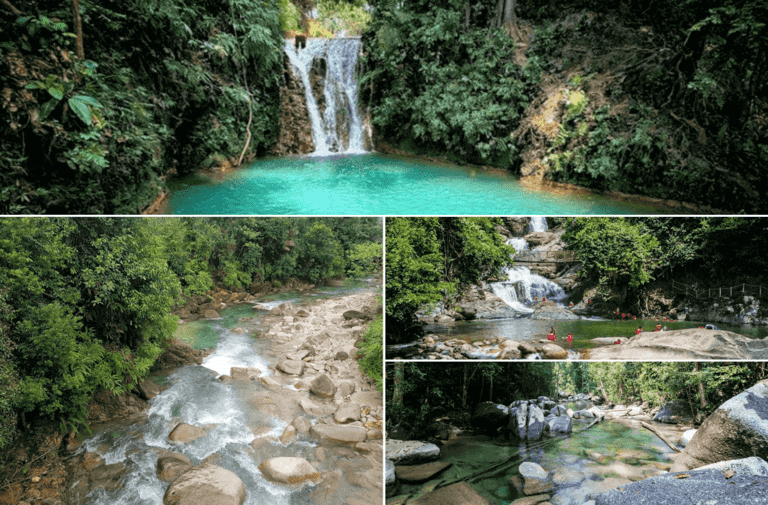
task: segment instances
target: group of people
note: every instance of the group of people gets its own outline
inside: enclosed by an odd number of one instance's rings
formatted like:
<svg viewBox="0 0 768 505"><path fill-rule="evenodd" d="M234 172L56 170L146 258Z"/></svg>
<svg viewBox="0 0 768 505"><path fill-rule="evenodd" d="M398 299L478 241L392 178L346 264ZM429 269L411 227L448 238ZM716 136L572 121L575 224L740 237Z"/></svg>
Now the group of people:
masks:
<svg viewBox="0 0 768 505"><path fill-rule="evenodd" d="M554 326L552 326L549 331L548 336L547 334L547 339L551 341L556 341L556 332ZM573 341L573 333L569 333L566 335L566 339L567 343L571 344Z"/></svg>

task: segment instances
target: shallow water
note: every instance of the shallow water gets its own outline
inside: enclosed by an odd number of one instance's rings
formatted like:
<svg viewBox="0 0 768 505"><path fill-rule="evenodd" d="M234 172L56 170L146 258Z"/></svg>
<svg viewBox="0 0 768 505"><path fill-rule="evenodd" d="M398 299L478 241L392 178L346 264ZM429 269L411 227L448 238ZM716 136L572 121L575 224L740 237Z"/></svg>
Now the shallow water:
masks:
<svg viewBox="0 0 768 505"><path fill-rule="evenodd" d="M446 163L429 163L399 156L372 154L271 158L259 159L247 167L223 175L220 180L194 175L172 183L166 211L171 214L349 215L468 214L518 214L541 215L576 214L639 214L664 212L650 206L623 202L596 195L561 195L524 188L515 177Z"/></svg>
<svg viewBox="0 0 768 505"><path fill-rule="evenodd" d="M588 499L588 495L610 485L609 479L616 476L617 466L630 465L636 473L650 476L671 460L668 456L672 451L653 435L637 426L632 428L620 422L602 421L588 430L574 433L570 437L551 439L545 438L538 442L507 445L483 436L460 437L441 447L441 460L454 464L434 479L445 481L464 480L474 474L508 460L509 465L501 465L497 471L471 482L474 489L494 504L507 504L520 497L508 482L511 477L519 475L518 468L524 460L537 463L550 473L557 472L560 476L555 488L547 493L552 495L551 502L560 505L581 504ZM401 484L397 494L418 493L425 484L409 485ZM589 452L597 452L607 457L600 463L588 459ZM586 425L574 421L574 430L578 431Z"/></svg>
<svg viewBox="0 0 768 505"><path fill-rule="evenodd" d="M554 326L557 337L554 343L569 351L581 351L605 344L594 344L591 339L602 337L622 337L626 338L634 336L636 328L642 324L645 331L652 331L656 324L655 320L620 320L586 319L570 321L540 320L525 317L517 319L488 319L458 322L447 324L429 324L424 329L426 334L436 334L441 340L460 339L471 341L481 340L499 337L525 342L535 343L541 340L546 340L549 329ZM761 325L748 325L734 326L717 323L718 328L734 332L752 338L763 338L768 336L768 327ZM691 321L677 322L660 322L670 330L701 327L708 323ZM415 352L415 347L401 345L387 346L387 357L405 356L401 353ZM567 343L565 337L569 333L574 333L573 343Z"/></svg>

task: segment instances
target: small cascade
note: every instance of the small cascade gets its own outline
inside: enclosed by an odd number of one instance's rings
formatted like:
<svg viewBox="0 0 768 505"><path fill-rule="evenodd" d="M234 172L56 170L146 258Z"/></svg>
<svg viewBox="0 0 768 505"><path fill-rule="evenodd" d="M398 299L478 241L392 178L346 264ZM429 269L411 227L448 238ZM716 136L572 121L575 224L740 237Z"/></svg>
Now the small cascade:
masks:
<svg viewBox="0 0 768 505"><path fill-rule="evenodd" d="M521 252L529 249L528 243L524 238L520 237L512 237L514 238L509 238L506 242L507 245L511 245L515 250L517 254L521 253Z"/></svg>
<svg viewBox="0 0 768 505"><path fill-rule="evenodd" d="M543 232L548 231L548 228L545 216L530 216L530 222L527 228L528 233Z"/></svg>
<svg viewBox="0 0 768 505"><path fill-rule="evenodd" d="M364 153L364 126L357 104L357 86L355 70L361 46L360 38L336 38L334 39L308 39L306 47L297 52L290 42L286 41L284 49L294 71L301 78L310 118L315 149L313 155L322 156L334 153Z"/></svg>

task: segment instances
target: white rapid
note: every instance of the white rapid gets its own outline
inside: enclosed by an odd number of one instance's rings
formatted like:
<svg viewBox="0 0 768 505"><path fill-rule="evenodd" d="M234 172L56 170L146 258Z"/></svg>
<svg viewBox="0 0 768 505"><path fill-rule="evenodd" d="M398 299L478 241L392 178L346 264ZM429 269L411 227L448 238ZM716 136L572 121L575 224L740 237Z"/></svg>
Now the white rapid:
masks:
<svg viewBox="0 0 768 505"><path fill-rule="evenodd" d="M563 289L557 284L539 275L531 273L529 267L512 267L503 269L508 280L490 284L494 294L499 297L508 305L519 313L530 314L534 310L525 305L534 302L537 296L540 301L544 296L549 300L557 301L563 299L567 296ZM545 216L532 216L530 222L526 227L528 233L548 231ZM508 239L506 243L514 247L517 253L529 250L529 246L523 237L514 237Z"/></svg>
<svg viewBox="0 0 768 505"><path fill-rule="evenodd" d="M308 39L306 47L300 50L298 54L292 44L286 40L285 50L294 71L299 75L304 86L304 90L311 123L316 156L328 155L332 153L364 153L363 124L357 104L357 84L355 74L355 69L361 45L359 38L336 38L332 39ZM324 112L320 112L317 101L312 92L310 77L313 61L325 59L324 94ZM340 132L345 126L348 121L347 139L341 137Z"/></svg>
<svg viewBox="0 0 768 505"><path fill-rule="evenodd" d="M285 487L267 481L258 469L257 462L266 457L250 446L257 437L278 437L288 424L277 417L265 415L253 407L243 396L253 392L240 390L238 384L217 381L218 374L229 373L229 366L254 367L269 375L268 361L260 356L266 349L248 336L234 333L220 327L221 335L215 351L204 360L203 366L185 366L167 377L171 387L152 400L146 422L113 431L104 431L85 441L82 450L99 452L107 464L122 463L131 468L120 489L109 491L99 488L88 494L86 503L92 505L163 503L163 496L168 484L159 480L156 474L156 462L159 454L166 450L184 454L195 465L209 457L215 458L216 464L236 473L246 486L248 494L246 505L265 503L286 505L311 502L312 485ZM309 440L298 440L289 447L271 441L263 447L273 456L311 457L316 444ZM167 439L170 429L179 422L207 427L205 436L186 444L174 444ZM260 394L268 391L253 381L247 386Z"/></svg>

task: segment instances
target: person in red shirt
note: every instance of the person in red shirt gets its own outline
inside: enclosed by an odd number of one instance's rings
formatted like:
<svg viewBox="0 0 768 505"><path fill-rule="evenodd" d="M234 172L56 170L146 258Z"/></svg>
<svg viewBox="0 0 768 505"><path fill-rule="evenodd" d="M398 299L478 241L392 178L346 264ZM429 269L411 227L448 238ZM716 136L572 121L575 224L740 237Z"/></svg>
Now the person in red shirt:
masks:
<svg viewBox="0 0 768 505"><path fill-rule="evenodd" d="M548 336L547 335L548 340L555 341L556 339L556 333L554 327L553 325L549 331Z"/></svg>
<svg viewBox="0 0 768 505"><path fill-rule="evenodd" d="M661 331L662 327L661 323L657 323L655 327L655 331Z"/></svg>
<svg viewBox="0 0 768 505"><path fill-rule="evenodd" d="M568 333L566 337L568 343L571 344L572 344L573 340L573 335L572 333Z"/></svg>
<svg viewBox="0 0 768 505"><path fill-rule="evenodd" d="M643 332L642 326L638 326L638 327L635 332L635 335L638 335Z"/></svg>
<svg viewBox="0 0 768 505"><path fill-rule="evenodd" d="M614 341L614 344L621 344L621 339L616 339L618 340Z"/></svg>

